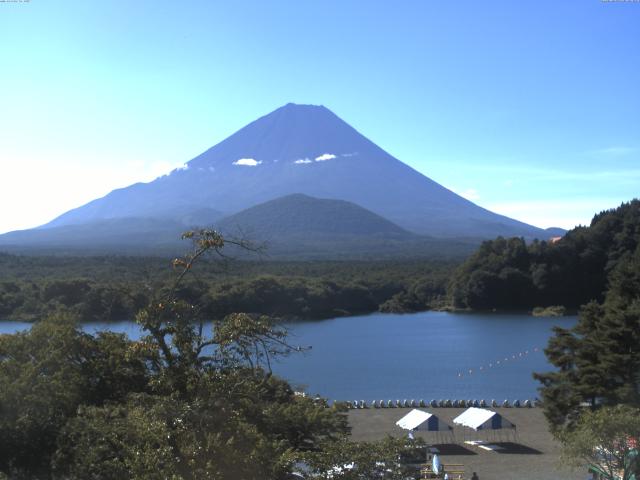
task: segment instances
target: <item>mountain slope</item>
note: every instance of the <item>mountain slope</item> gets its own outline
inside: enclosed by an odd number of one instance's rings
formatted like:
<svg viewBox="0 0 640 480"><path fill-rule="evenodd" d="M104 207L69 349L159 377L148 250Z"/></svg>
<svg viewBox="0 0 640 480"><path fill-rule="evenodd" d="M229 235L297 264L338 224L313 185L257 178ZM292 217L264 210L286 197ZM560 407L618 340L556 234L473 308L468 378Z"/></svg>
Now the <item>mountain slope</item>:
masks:
<svg viewBox="0 0 640 480"><path fill-rule="evenodd" d="M346 235L361 236L376 235L397 238L414 238L416 235L410 233L387 220L353 203L340 200L318 199L302 194L293 194L269 201L242 211L221 220L215 226L223 233L231 233L235 231L245 232L265 240L275 240L293 236L301 237L336 236Z"/></svg>
<svg viewBox="0 0 640 480"><path fill-rule="evenodd" d="M0 249L15 252L27 252L36 251L44 253L59 253L63 252L90 253L112 252L131 254L150 253L168 250L172 252L177 250L181 233L188 229L183 223L167 220L144 218L128 217L92 221L84 223L10 232L0 236Z"/></svg>
<svg viewBox="0 0 640 480"><path fill-rule="evenodd" d="M475 242L436 239L411 233L378 215L353 203L341 200L319 199L302 194L291 194L254 206L225 218L216 223L215 227L228 238L241 238L260 246L265 246L267 255L272 258L287 259L358 259L362 260L388 258L446 257L450 258L467 256L476 246ZM231 246L231 251L235 256L244 254Z"/></svg>
<svg viewBox="0 0 640 480"><path fill-rule="evenodd" d="M79 224L113 218L134 217L170 218L173 210L187 211L208 208L231 214L269 200L295 193L303 193L310 196L350 201L386 218L404 229L431 236L493 238L498 235L547 238L548 234L543 230L488 211L457 195L399 161L377 146L324 107L288 104L253 122L189 162L185 166L149 183L140 183L118 190L62 215L43 227Z"/></svg>

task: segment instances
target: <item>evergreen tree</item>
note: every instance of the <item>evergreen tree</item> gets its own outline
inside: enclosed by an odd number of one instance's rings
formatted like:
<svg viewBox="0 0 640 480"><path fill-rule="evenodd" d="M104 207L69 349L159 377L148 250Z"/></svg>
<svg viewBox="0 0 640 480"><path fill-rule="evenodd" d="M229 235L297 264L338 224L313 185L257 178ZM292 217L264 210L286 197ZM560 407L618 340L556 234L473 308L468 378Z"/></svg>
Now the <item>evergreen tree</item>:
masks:
<svg viewBox="0 0 640 480"><path fill-rule="evenodd" d="M553 429L557 432L566 426L571 426L580 415L583 403L595 408L601 404L610 405L625 404L640 407L640 247L632 254L628 253L619 259L617 266L610 276L610 286L603 305L592 302L582 308L577 326L571 329L557 329L545 352L551 363L559 369L554 372L533 375L542 383L541 391L546 415Z"/></svg>

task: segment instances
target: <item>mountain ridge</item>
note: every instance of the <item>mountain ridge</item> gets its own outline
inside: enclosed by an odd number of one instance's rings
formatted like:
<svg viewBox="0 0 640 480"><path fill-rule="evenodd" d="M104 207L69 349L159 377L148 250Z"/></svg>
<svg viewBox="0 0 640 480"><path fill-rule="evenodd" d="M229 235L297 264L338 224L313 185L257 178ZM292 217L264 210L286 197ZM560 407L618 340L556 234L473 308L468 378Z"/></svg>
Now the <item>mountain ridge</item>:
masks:
<svg viewBox="0 0 640 480"><path fill-rule="evenodd" d="M277 198L298 193L321 199L330 199L350 202L383 218L412 233L442 238L494 238L501 235L546 239L551 235L544 230L489 211L456 194L392 156L345 122L324 106L298 105L290 103L255 120L177 169L148 183L138 183L119 189L59 216L37 229L41 230L129 218L153 219L180 223L187 219L207 224ZM194 214L206 210L208 215Z"/></svg>

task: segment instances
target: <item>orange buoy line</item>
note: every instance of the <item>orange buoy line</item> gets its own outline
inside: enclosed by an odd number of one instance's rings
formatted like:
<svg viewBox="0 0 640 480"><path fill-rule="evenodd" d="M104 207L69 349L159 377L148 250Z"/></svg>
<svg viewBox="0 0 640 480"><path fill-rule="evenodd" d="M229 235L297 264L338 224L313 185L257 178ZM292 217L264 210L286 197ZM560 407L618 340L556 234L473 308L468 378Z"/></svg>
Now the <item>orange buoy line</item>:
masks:
<svg viewBox="0 0 640 480"><path fill-rule="evenodd" d="M476 371L483 371L503 365L507 362L514 360L518 360L527 356L531 353L536 353L541 351L540 347L535 347L531 350L526 350L522 351L492 362L489 362L486 366L482 365L477 368ZM465 373L461 371L458 374L458 378L464 378ZM468 369L468 375L472 375L474 373L474 369Z"/></svg>

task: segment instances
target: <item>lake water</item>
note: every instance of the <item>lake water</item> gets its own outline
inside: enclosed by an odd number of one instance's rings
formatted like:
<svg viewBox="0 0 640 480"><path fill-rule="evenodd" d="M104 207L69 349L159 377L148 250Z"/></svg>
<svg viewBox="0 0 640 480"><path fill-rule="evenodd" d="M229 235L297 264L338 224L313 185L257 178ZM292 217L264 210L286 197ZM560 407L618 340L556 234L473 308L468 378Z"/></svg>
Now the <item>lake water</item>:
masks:
<svg viewBox="0 0 640 480"><path fill-rule="evenodd" d="M550 370L543 352L554 325L569 327L575 324L576 317L537 318L521 314L455 314L443 312L424 312L413 314L379 314L286 324L291 334L290 343L313 347L310 351L285 358L274 365L274 370L297 387L332 400L356 400L451 399L522 400L536 398L538 385L532 378L532 372ZM132 339L140 336L140 329L132 322L85 324L88 332L104 329L127 333ZM28 328L29 324L18 322L0 322L0 333L9 333Z"/></svg>

